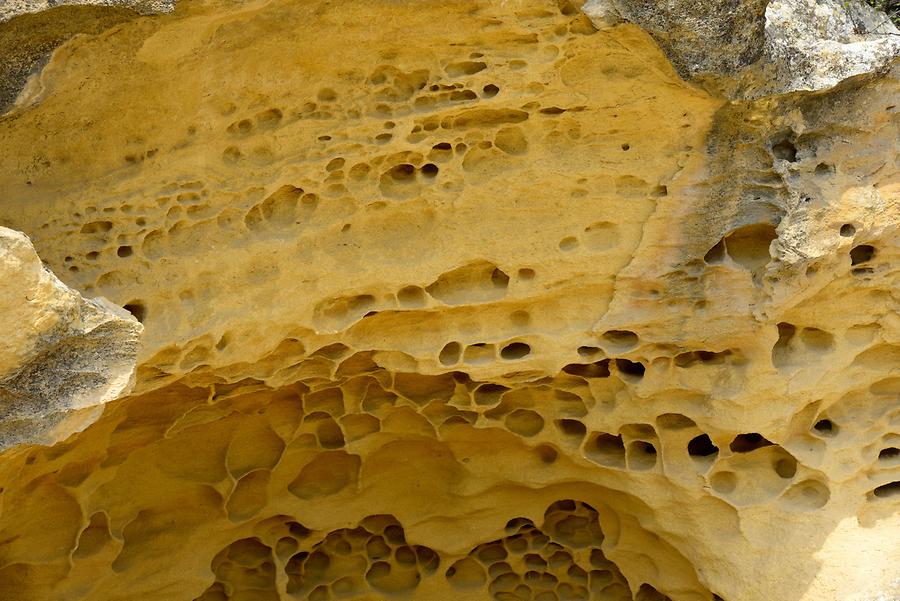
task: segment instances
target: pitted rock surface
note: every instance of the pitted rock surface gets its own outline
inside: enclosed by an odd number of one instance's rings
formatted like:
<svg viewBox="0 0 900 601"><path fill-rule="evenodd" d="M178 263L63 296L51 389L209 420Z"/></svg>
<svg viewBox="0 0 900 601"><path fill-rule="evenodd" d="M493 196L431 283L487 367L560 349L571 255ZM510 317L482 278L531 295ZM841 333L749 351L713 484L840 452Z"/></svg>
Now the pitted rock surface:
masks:
<svg viewBox="0 0 900 601"><path fill-rule="evenodd" d="M69 287L127 309L144 327L134 391L108 403L80 433L7 449L0 460L0 598L47 601L419 599L665 601L864 601L895 596L900 555L900 173L900 64L887 60L826 73L811 87L753 88L742 75L765 66L780 2L740 4L746 17L705 37L673 19L693 3L667 3L649 26L631 14L624 23L563 0L349 1L182 2L173 14L137 18L61 45L0 122L0 223L27 233L42 259ZM695 56L682 63L673 53L693 35ZM869 43L846 38L844 51ZM713 2L708 17L729 15Z"/></svg>

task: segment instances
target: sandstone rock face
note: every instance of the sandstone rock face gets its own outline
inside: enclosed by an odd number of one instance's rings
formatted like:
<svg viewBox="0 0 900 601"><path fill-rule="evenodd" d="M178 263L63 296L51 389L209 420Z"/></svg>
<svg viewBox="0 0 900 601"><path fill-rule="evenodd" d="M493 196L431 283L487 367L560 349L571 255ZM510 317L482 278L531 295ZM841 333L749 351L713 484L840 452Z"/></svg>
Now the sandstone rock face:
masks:
<svg viewBox="0 0 900 601"><path fill-rule="evenodd" d="M745 27L717 29L721 48L681 65L658 33L671 25L598 19L596 10L553 0L430 2L205 1L180 3L174 14L133 20L61 46L0 125L0 222L29 234L42 258L71 287L128 308L145 326L134 393L110 403L92 426L51 446L17 446L0 460L0 598L45 600L513 599L866 601L900 596L900 319L897 312L900 243L900 62L826 77L807 91L765 95L696 78L686 64L715 70L776 69L761 45L775 4L739 3ZM732 14L713 3L710 18ZM673 18L677 1L655 17Z"/></svg>
<svg viewBox="0 0 900 601"><path fill-rule="evenodd" d="M4 448L23 443L54 442L87 425L97 417L104 404L129 392L134 382L134 371L141 327L131 315L102 298L86 301L75 291L67 287L42 265L32 245L23 234L0 227L0 279L4 284L0 298L0 321L4 335L0 345L0 447Z"/></svg>

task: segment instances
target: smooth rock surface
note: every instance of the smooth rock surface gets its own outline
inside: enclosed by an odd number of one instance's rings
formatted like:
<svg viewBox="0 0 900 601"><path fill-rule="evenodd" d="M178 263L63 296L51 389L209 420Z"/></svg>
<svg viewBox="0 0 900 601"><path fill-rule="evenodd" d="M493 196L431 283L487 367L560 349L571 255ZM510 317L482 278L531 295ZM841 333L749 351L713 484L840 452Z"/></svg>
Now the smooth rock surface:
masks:
<svg viewBox="0 0 900 601"><path fill-rule="evenodd" d="M549 0L208 2L185 2L171 15L137 19L60 46L15 111L0 119L0 222L29 234L42 258L70 287L129 308L145 328L134 393L108 404L90 428L52 446L18 446L0 457L0 597L39 601L358 599L597 599L605 601L866 601L895 596L900 555L900 152L900 64L834 81L822 89L756 97L684 79L655 37L632 22L598 29L576 4ZM699 61L713 69L744 68L743 53L726 46L727 28ZM747 15L747 27L762 32L766 22Z"/></svg>

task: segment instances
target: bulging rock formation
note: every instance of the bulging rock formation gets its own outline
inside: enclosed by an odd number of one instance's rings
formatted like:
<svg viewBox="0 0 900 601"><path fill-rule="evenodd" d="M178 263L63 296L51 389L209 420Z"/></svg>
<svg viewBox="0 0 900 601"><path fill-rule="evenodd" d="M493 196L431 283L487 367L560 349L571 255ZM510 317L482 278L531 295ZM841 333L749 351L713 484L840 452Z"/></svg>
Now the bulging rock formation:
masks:
<svg viewBox="0 0 900 601"><path fill-rule="evenodd" d="M172 14L136 17L97 34L77 36L57 49L0 120L0 223L28 234L42 259L69 287L127 308L144 326L135 383L79 433L7 449L0 460L0 598L31 600L446 599L656 601L872 601L900 596L900 320L897 313L900 245L900 65L890 36L840 40L843 72L815 59L844 21L799 45L816 77L777 61L779 15L839 14L828 1L812 12L798 2L710 2L702 18L695 3L568 2L564 0L347 1L181 1ZM53 361L24 380L35 383L58 366ZM792 25L811 37L817 26L804 20Z"/></svg>
<svg viewBox="0 0 900 601"><path fill-rule="evenodd" d="M78 292L67 287L43 266L32 245L23 234L0 227L0 279L4 284L0 299L0 321L4 334L0 344L0 447L5 448L24 443L54 442L87 425L99 416L104 404L130 392L133 385L141 326L130 314L103 298L84 300Z"/></svg>

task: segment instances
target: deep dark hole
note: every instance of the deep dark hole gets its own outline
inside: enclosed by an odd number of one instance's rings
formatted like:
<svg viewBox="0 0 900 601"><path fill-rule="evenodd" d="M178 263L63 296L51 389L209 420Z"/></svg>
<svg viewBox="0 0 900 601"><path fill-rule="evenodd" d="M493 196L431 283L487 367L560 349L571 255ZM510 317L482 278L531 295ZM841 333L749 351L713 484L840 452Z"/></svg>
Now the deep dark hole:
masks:
<svg viewBox="0 0 900 601"><path fill-rule="evenodd" d="M123 308L131 313L139 322L143 323L146 316L146 310L145 306L141 303L137 301L133 301L124 305Z"/></svg>
<svg viewBox="0 0 900 601"><path fill-rule="evenodd" d="M873 492L875 496L883 498L896 496L900 496L900 481L895 481L875 488Z"/></svg>
<svg viewBox="0 0 900 601"><path fill-rule="evenodd" d="M859 245L852 248L850 252L851 261L851 265L855 265L869 261L875 256L876 249L870 245Z"/></svg>
<svg viewBox="0 0 900 601"><path fill-rule="evenodd" d="M777 323L778 339L773 350L773 355L776 349L782 349L788 346L791 340L796 333L796 328L794 325L784 322Z"/></svg>
<svg viewBox="0 0 900 601"><path fill-rule="evenodd" d="M133 250L131 246L125 246L120 246L117 250L117 256L124 258L133 255Z"/></svg>
<svg viewBox="0 0 900 601"><path fill-rule="evenodd" d="M763 447L773 445L773 443L765 438L761 434L755 433L747 433L736 436L729 447L732 452L739 453L747 453Z"/></svg>
<svg viewBox="0 0 900 601"><path fill-rule="evenodd" d="M530 346L528 344L520 342L515 342L506 346L502 349L500 354L503 359L510 360L520 359L525 357L530 354L531 350Z"/></svg>
<svg viewBox="0 0 900 601"><path fill-rule="evenodd" d="M485 96L489 98L495 96L500 92L499 87L493 84L488 84L483 87L483 92Z"/></svg>
<svg viewBox="0 0 900 601"><path fill-rule="evenodd" d="M443 142L437 144L433 146L434 149L441 150L446 150L448 151L452 149L452 147L450 143Z"/></svg>
<svg viewBox="0 0 900 601"><path fill-rule="evenodd" d="M843 224L840 229L840 235L843 237L851 237L856 233L856 228L851 224Z"/></svg>
<svg viewBox="0 0 900 601"><path fill-rule="evenodd" d="M602 360L589 364L571 364L567 365L563 368L563 372L572 375L588 378L604 378L609 377L610 373L609 368L609 359Z"/></svg>
<svg viewBox="0 0 900 601"><path fill-rule="evenodd" d="M893 447L888 447L880 451L878 456L879 460L885 460L895 458L900 456L900 449Z"/></svg>
<svg viewBox="0 0 900 601"><path fill-rule="evenodd" d="M690 456L697 457L706 457L717 454L719 450L711 440L707 434L702 434L692 439L688 444L688 451Z"/></svg>
<svg viewBox="0 0 900 601"><path fill-rule="evenodd" d="M797 154L796 148L793 143L788 140L783 140L773 145L772 150L773 154L777 159L786 160L790 162L796 162L797 160L796 154Z"/></svg>
<svg viewBox="0 0 900 601"><path fill-rule="evenodd" d="M624 374L634 376L638 378L642 378L646 369L644 365L638 362L633 362L629 360L620 358L615 360L617 369Z"/></svg>
<svg viewBox="0 0 900 601"><path fill-rule="evenodd" d="M606 433L599 433L594 442L596 449L601 452L624 453L624 444L621 435L614 435Z"/></svg>
<svg viewBox="0 0 900 601"><path fill-rule="evenodd" d="M437 166L432 163L429 163L424 165L421 169L422 173L427 177L432 178L438 174L439 170Z"/></svg>
<svg viewBox="0 0 900 601"><path fill-rule="evenodd" d="M814 429L821 433L830 433L834 431L834 424L830 420L826 419L821 419L814 424Z"/></svg>

